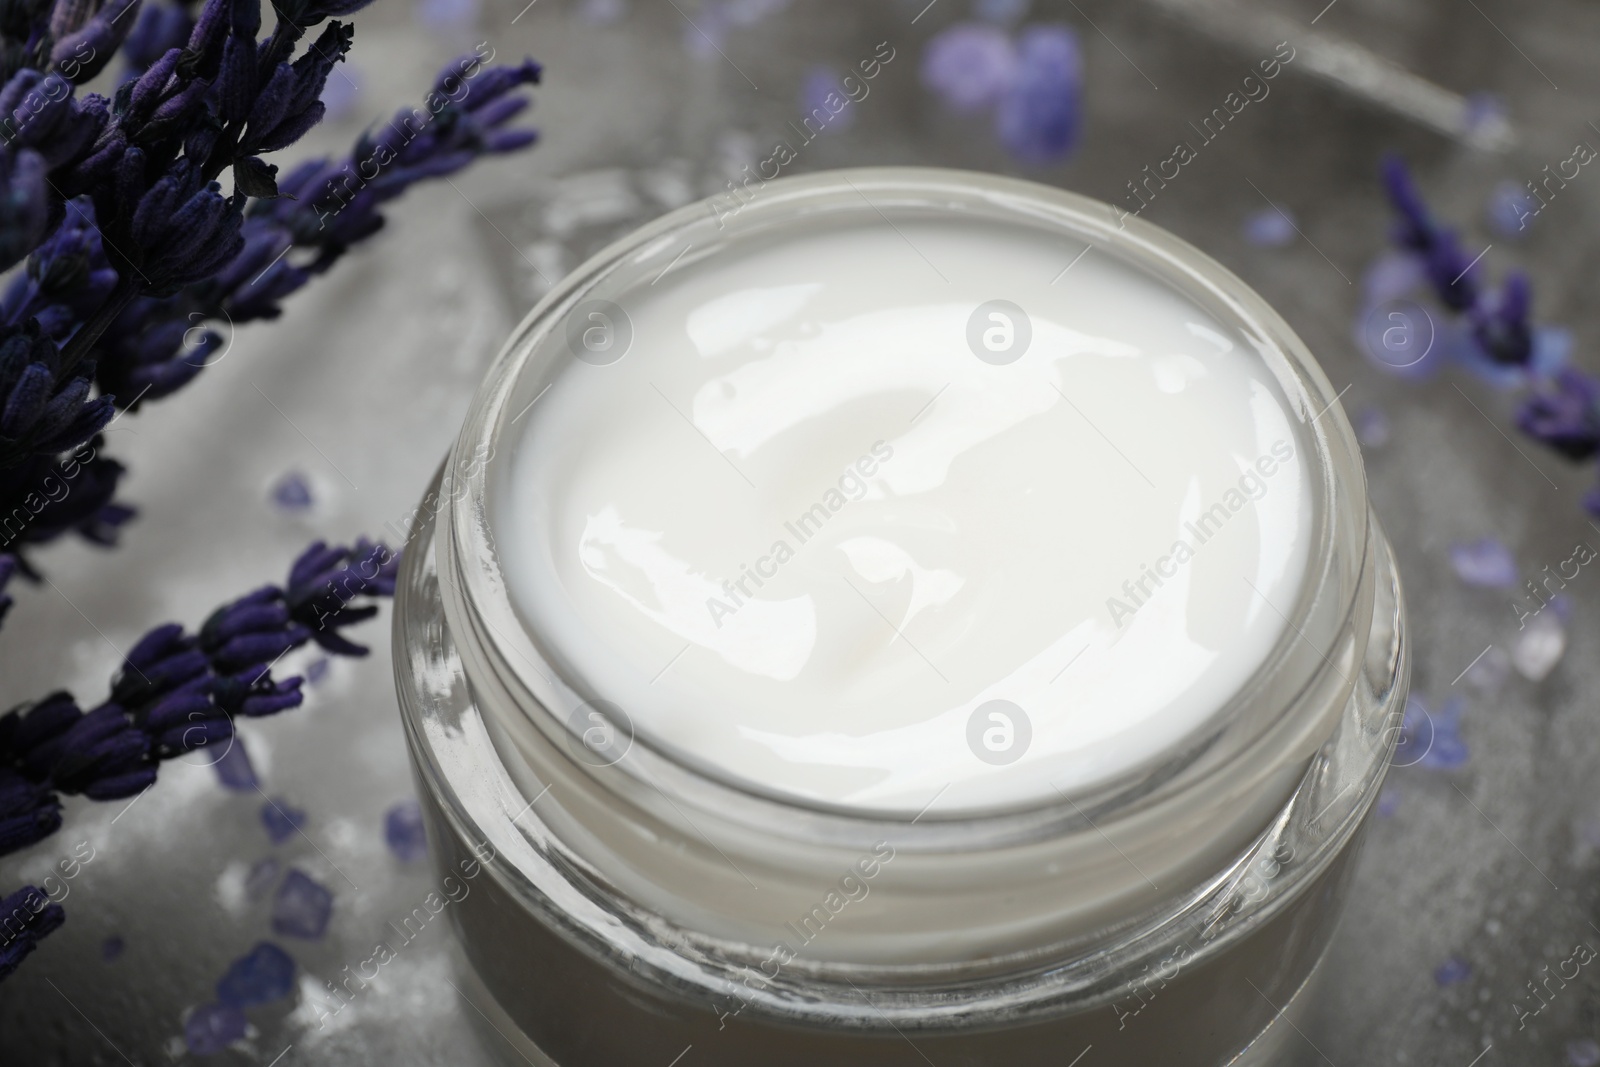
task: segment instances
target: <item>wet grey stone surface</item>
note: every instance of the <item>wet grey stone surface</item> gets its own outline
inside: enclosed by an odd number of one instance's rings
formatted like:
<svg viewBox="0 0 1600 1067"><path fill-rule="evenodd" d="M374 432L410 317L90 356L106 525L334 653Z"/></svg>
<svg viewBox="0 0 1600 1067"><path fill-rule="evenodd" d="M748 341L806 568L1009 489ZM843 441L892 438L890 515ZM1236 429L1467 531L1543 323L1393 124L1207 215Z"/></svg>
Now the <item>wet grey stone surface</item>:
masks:
<svg viewBox="0 0 1600 1067"><path fill-rule="evenodd" d="M491 0L470 25L422 28L408 3L389 0L357 17L357 104L298 151L332 151L421 91L447 56L485 40L505 59L531 52L548 66L535 117L546 138L538 149L415 192L395 206L389 231L291 304L284 321L241 329L226 357L183 393L118 422L110 437L142 516L113 555L65 544L41 556L58 588L24 589L0 639L0 695L8 705L63 685L96 698L130 642L158 620L198 622L218 600L279 577L304 542L401 527L452 437L486 361L546 285L622 230L703 194L787 136L807 70L848 67L886 40L895 52L849 127L806 144L792 170L876 163L945 165L1017 173L1115 202L1261 59L1260 34L1285 24L1300 49L1346 40L1459 94L1490 90L1504 97L1516 143L1506 153L1471 149L1292 64L1144 213L1227 264L1279 308L1319 356L1350 414L1378 408L1390 422L1389 441L1367 455L1372 497L1397 551L1409 601L1416 692L1432 706L1460 692L1470 761L1458 771L1398 768L1373 827L1300 1056L1304 1063L1486 1065L1587 1063L1573 1043L1600 1038L1600 966L1542 985L1582 944L1598 947L1600 577L1586 569L1568 587L1573 604L1567 654L1542 683L1513 675L1493 694L1456 678L1488 645L1507 653L1518 630L1510 594L1466 588L1450 571L1449 545L1490 535L1506 541L1527 576L1600 539L1578 505L1592 475L1510 436L1510 401L1458 370L1421 384L1396 381L1364 360L1352 339L1365 267L1383 249L1387 220L1375 173L1383 150L1406 154L1439 212L1464 226L1492 278L1520 266L1534 279L1537 319L1571 329L1578 362L1599 368L1600 317L1590 310L1600 258L1600 175L1585 169L1516 241L1488 229L1484 205L1497 183L1530 181L1584 140L1600 146L1599 6L1568 0L1521 6L1504 0L1299 0L1222 4L1187 1L1037 3L1032 17L1067 21L1081 31L1087 66L1085 127L1077 157L1059 167L1024 168L1002 154L986 121L947 115L917 81L923 42L968 10L959 0L860 3L802 0L728 36L721 54L699 59L684 42L704 4ZM276 937L302 967L298 995L252 1012L247 1041L211 1059L217 1064L487 1064L492 1054L455 990L443 923L415 939L356 1002L318 1027L318 996L435 887L425 864L402 865L384 846L383 812L413 791L392 692L386 621L368 627L372 657L332 664L300 710L242 728L265 791L309 813L304 833L273 846L260 821L261 795L224 792L208 766L171 766L134 808L71 802L62 834L0 864L0 888L36 881L86 841L95 855L66 886L69 920L0 991L0 1061L30 1065L186 1062L181 1023L232 961L271 934L271 894L251 893L251 868L269 856L334 891L332 920L322 940ZM1292 212L1301 234L1283 248L1252 247L1242 226L1270 200ZM312 507L292 514L271 503L271 487L291 473L310 485ZM114 935L126 948L106 963L100 946Z"/></svg>

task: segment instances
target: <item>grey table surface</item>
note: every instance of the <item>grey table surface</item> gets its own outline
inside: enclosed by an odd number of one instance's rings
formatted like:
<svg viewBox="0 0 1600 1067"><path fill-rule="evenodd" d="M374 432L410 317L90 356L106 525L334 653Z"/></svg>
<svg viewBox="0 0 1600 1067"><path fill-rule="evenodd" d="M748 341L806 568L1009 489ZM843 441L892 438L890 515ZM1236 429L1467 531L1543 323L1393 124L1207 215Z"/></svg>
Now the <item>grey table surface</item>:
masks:
<svg viewBox="0 0 1600 1067"><path fill-rule="evenodd" d="M1591 475L1507 436L1509 401L1458 370L1417 385L1375 371L1351 341L1365 268L1383 248L1387 222L1375 173L1383 150L1406 154L1441 212L1463 223L1493 277L1516 265L1533 277L1538 319L1571 329L1578 361L1599 368L1600 317L1589 310L1600 249L1600 179L1584 172L1517 241L1486 229L1484 204L1497 183L1533 179L1584 139L1600 145L1600 5L1582 0L1242 0L1040 1L1028 17L1077 26L1086 52L1085 127L1077 156L1058 166L1027 169L1004 155L984 121L948 115L919 83L918 66L928 36L969 13L965 0L783 3L708 50L689 24L716 15L709 0L486 0L481 8L387 1L357 16L353 104L296 151L332 152L396 106L414 101L443 60L484 40L504 59L531 53L547 65L536 114L542 146L414 192L396 206L389 230L292 303L284 321L240 329L225 358L185 391L115 425L110 446L131 467L126 493L144 512L114 554L63 544L39 557L55 585L24 589L0 639L0 695L8 705L65 685L90 698L102 692L126 645L158 620L198 622L217 601L278 577L303 543L401 525L456 430L476 381L510 327L553 279L611 237L720 184L786 133L808 70L846 67L886 40L896 52L851 125L805 147L795 171L874 163L945 165L1017 173L1111 201L1237 84L1267 38L1288 38L1311 55L1380 57L1457 94L1491 91L1504 100L1515 142L1506 152L1472 148L1341 82L1338 63L1293 65L1145 214L1220 259L1276 305L1319 355L1347 410L1385 413L1391 438L1366 456L1374 504L1395 544L1409 600L1416 692L1431 702L1460 691L1470 760L1458 770L1396 769L1331 954L1324 996L1297 1053L1306 1064L1591 1064L1584 1041L1600 1038L1600 968L1585 968L1519 1028L1528 987L1583 942L1598 946L1600 586L1588 570L1575 580L1567 655L1541 683L1514 676L1490 693L1453 680L1489 644L1505 651L1517 636L1510 595L1466 588L1450 570L1449 545L1489 535L1506 541L1526 574L1568 558L1578 541L1600 544L1578 503ZM382 813L413 790L392 689L387 622L370 625L371 658L334 663L298 711L241 728L265 791L308 811L306 832L274 847L260 824L261 796L222 790L206 765L173 765L134 807L71 802L63 833L0 864L0 888L37 880L86 841L95 855L66 885L69 920L0 991L0 1061L11 1065L187 1062L181 1023L230 961L270 934L265 903L245 891L248 870L270 855L335 889L333 924L321 941L282 939L302 968L298 995L252 1012L248 1039L210 1059L219 1064L486 1064L494 1053L454 988L447 931L420 937L362 998L322 1028L309 1004L327 981L368 953L386 919L408 912L433 886L426 864L402 864L384 847ZM1252 246L1241 225L1270 199L1292 212L1302 233L1284 248ZM291 473L305 478L316 502L300 513L273 505L271 487ZM1464 980L1440 984L1434 971L1453 958L1471 967ZM101 944L114 935L127 947L108 963Z"/></svg>

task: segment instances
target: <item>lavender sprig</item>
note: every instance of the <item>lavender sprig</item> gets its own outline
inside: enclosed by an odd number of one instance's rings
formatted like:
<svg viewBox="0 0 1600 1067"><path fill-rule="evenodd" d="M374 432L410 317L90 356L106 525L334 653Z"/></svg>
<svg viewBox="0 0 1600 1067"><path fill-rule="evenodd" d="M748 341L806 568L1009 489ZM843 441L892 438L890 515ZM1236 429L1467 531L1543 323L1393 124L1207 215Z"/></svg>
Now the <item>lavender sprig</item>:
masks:
<svg viewBox="0 0 1600 1067"><path fill-rule="evenodd" d="M61 828L61 794L79 794L98 800L126 799L154 784L161 761L233 738L236 717L265 717L301 704L303 678L273 679L271 669L284 654L313 640L333 655L362 656L369 650L345 637L342 631L375 615L378 609L372 600L393 596L399 559L388 547L362 539L350 547L313 543L294 562L284 586L267 585L217 609L194 635L176 623L155 627L130 649L105 701L85 713L70 693L60 691L0 716L0 855L33 845ZM0 942L0 979L63 919L58 909L53 918L26 926L31 935ZM0 562L0 587L9 575ZM8 905L0 902L0 923Z"/></svg>
<svg viewBox="0 0 1600 1067"><path fill-rule="evenodd" d="M1515 418L1517 427L1526 435L1573 462L1588 462L1600 455L1600 378L1573 366L1562 365L1564 353L1549 354L1541 344L1539 330L1531 323L1532 291L1530 280L1521 272L1511 272L1498 294L1486 294L1476 280L1476 267L1462 252L1454 233L1436 224L1404 162L1390 155L1383 162L1383 183L1396 217L1394 243L1419 259L1425 276L1441 304L1461 316L1468 329L1465 346L1459 350L1466 362L1500 382L1524 388ZM1584 496L1584 508L1600 517L1600 489L1599 485Z"/></svg>

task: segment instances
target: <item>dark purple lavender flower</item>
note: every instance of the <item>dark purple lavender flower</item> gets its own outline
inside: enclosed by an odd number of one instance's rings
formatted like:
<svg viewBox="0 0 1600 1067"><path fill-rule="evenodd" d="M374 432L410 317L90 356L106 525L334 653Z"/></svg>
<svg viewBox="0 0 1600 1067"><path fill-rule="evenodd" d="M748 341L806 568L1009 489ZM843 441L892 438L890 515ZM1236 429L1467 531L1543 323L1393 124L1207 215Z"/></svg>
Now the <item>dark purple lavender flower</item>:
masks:
<svg viewBox="0 0 1600 1067"><path fill-rule="evenodd" d="M1481 302L1472 312L1474 337L1487 356L1495 363L1508 366L1526 366L1533 355L1533 335L1529 320L1531 305L1531 286L1526 275L1519 271L1509 274L1499 298L1490 305Z"/></svg>
<svg viewBox="0 0 1600 1067"><path fill-rule="evenodd" d="M1398 156L1386 156L1382 165L1384 185L1397 216L1394 237L1397 244L1417 255L1423 262L1428 278L1440 300L1455 311L1465 311L1472 308L1477 298L1474 261L1461 249L1456 233L1435 224L1407 167Z"/></svg>
<svg viewBox="0 0 1600 1067"><path fill-rule="evenodd" d="M54 6L51 28L55 38L50 54L51 63L67 80L75 84L86 83L107 66L134 27L141 0L107 0L103 5L75 0L57 0Z"/></svg>
<svg viewBox="0 0 1600 1067"><path fill-rule="evenodd" d="M369 650L346 639L338 631L376 615L376 605L351 606L360 596L393 596L400 556L383 544L360 540L347 548L342 546L329 547L319 542L307 549L292 567L285 599L290 615L310 632L310 636L324 649L340 655L365 656Z"/></svg>
<svg viewBox="0 0 1600 1067"><path fill-rule="evenodd" d="M0 854L20 850L54 833L61 826L61 808L59 797L47 787L29 780L13 770L0 767Z"/></svg>
<svg viewBox="0 0 1600 1067"><path fill-rule="evenodd" d="M1000 139L1014 155L1026 162L1041 164L1055 162L1069 155L1076 143L1080 120L1080 102L1082 63L1076 34L1067 26L1035 25L1023 32L1018 45L1019 61L1015 79L1001 99L996 121Z"/></svg>
<svg viewBox="0 0 1600 1067"><path fill-rule="evenodd" d="M1525 433L1570 459L1577 461L1587 460L1600 452L1600 382L1579 369L1568 367L1558 372L1554 378L1539 382L1525 399L1516 417L1518 427Z"/></svg>
<svg viewBox="0 0 1600 1067"><path fill-rule="evenodd" d="M10 975L37 946L38 941L61 926L65 920L65 912L58 904L52 903L42 890L29 885L0 900L0 981Z"/></svg>
<svg viewBox="0 0 1600 1067"><path fill-rule="evenodd" d="M187 42L194 26L194 19L185 6L179 3L161 3L152 1L143 4L123 45L121 53L127 65L129 78L137 77L171 49L181 49Z"/></svg>
<svg viewBox="0 0 1600 1067"><path fill-rule="evenodd" d="M0 270L6 269L19 262L44 239L51 214L46 175L47 167L43 156L29 147L16 150L4 146L0 151Z"/></svg>

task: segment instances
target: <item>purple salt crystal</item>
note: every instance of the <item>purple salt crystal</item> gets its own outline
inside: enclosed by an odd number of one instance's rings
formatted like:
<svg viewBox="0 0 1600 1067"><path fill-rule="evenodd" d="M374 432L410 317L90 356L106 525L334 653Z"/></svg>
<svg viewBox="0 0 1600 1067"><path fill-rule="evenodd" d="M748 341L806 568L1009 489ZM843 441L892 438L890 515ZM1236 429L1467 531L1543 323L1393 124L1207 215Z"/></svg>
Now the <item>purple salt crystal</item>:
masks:
<svg viewBox="0 0 1600 1067"><path fill-rule="evenodd" d="M1512 664L1520 674L1532 681L1538 682L1548 676L1560 660L1566 648L1566 630L1557 609L1547 609L1527 620L1511 651Z"/></svg>
<svg viewBox="0 0 1600 1067"><path fill-rule="evenodd" d="M319 939L325 934L331 914L333 897L330 891L296 868L291 869L274 897L272 915L272 928L280 935L312 939Z"/></svg>
<svg viewBox="0 0 1600 1067"><path fill-rule="evenodd" d="M1439 987L1446 987L1465 981L1471 976L1472 968L1468 962L1459 956L1452 955L1435 969L1434 978Z"/></svg>
<svg viewBox="0 0 1600 1067"><path fill-rule="evenodd" d="M217 999L224 1005L240 1008L266 1003L286 997L294 988L295 962L289 955L276 945L264 941L257 944L250 952L234 961L216 985Z"/></svg>
<svg viewBox="0 0 1600 1067"><path fill-rule="evenodd" d="M421 806L414 798L396 804L387 811L384 824L386 841L391 851L403 862L414 862L427 856L427 843Z"/></svg>
<svg viewBox="0 0 1600 1067"><path fill-rule="evenodd" d="M243 1013L235 1007L214 1003L195 1007L184 1021L184 1039L189 1051L198 1056L208 1056L220 1053L232 1043L244 1038L248 1022Z"/></svg>
<svg viewBox="0 0 1600 1067"><path fill-rule="evenodd" d="M1391 436L1391 427L1388 417L1381 409L1374 406L1366 406L1357 410L1352 421L1359 441L1362 446L1369 449L1378 449L1387 444Z"/></svg>
<svg viewBox="0 0 1600 1067"><path fill-rule="evenodd" d="M331 662L329 657L323 656L311 662L305 669L305 677L307 682L314 685L318 683L327 675Z"/></svg>
<svg viewBox="0 0 1600 1067"><path fill-rule="evenodd" d="M815 116L823 131L848 128L853 122L855 117L850 98L845 93L835 72L825 67L813 67L806 75L803 81L800 97L800 107L805 117L810 118Z"/></svg>
<svg viewBox="0 0 1600 1067"><path fill-rule="evenodd" d="M283 510L293 512L303 511L311 507L314 501L309 485L302 474L296 471L290 471L281 477L273 486L270 493L273 503Z"/></svg>
<svg viewBox="0 0 1600 1067"><path fill-rule="evenodd" d="M1486 209L1489 224L1495 232L1508 239L1515 239L1526 235L1540 207L1539 201L1523 186L1514 181L1507 180L1496 185L1489 198Z"/></svg>
<svg viewBox="0 0 1600 1067"><path fill-rule="evenodd" d="M264 826L274 844L280 844L292 836L306 823L306 812L302 809L297 809L280 800L268 799L262 806L260 815Z"/></svg>
<svg viewBox="0 0 1600 1067"><path fill-rule="evenodd" d="M226 789L237 791L250 791L258 788L258 779L250 760L242 738L236 732L229 740L221 756L214 761L213 767L219 782Z"/></svg>
<svg viewBox="0 0 1600 1067"><path fill-rule="evenodd" d="M125 947L125 943L122 937L114 935L103 939L101 946L101 957L104 962L112 962L121 957Z"/></svg>
<svg viewBox="0 0 1600 1067"><path fill-rule="evenodd" d="M258 900L267 894L275 883L281 871L281 866L275 858L267 857L253 865L247 874L244 888L249 899Z"/></svg>
<svg viewBox="0 0 1600 1067"><path fill-rule="evenodd" d="M976 23L958 23L940 32L929 41L924 51L921 69L921 83L939 97L945 105L958 112L972 112L994 104L1010 87L1016 75L1018 60L1016 49L1007 34L993 26Z"/></svg>
<svg viewBox="0 0 1600 1067"><path fill-rule="evenodd" d="M1255 246L1272 248L1285 246L1291 243L1297 235L1293 219L1288 213L1269 207L1256 212L1247 217L1243 226L1243 235L1247 243Z"/></svg>
<svg viewBox="0 0 1600 1067"><path fill-rule="evenodd" d="M1568 1042L1565 1047L1566 1061L1571 1067L1597 1067L1600 1063L1600 1044L1589 1038L1580 1038Z"/></svg>
<svg viewBox="0 0 1600 1067"><path fill-rule="evenodd" d="M1491 537L1485 537L1473 542L1453 544L1450 550L1451 563L1459 578L1468 585L1487 588L1509 588L1518 585L1518 570L1513 555L1503 543Z"/></svg>

